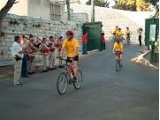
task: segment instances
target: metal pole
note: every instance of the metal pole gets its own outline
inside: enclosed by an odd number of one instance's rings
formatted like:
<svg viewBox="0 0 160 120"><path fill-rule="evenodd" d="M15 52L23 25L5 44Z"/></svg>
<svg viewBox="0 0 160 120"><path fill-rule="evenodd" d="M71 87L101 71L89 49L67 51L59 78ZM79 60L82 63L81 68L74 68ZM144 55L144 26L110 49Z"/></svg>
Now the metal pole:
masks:
<svg viewBox="0 0 160 120"><path fill-rule="evenodd" d="M70 19L70 0L66 0L67 7L67 11L68 15L67 16L69 21Z"/></svg>
<svg viewBox="0 0 160 120"><path fill-rule="evenodd" d="M91 0L92 11L91 18L91 22L95 22L95 9L94 0Z"/></svg>

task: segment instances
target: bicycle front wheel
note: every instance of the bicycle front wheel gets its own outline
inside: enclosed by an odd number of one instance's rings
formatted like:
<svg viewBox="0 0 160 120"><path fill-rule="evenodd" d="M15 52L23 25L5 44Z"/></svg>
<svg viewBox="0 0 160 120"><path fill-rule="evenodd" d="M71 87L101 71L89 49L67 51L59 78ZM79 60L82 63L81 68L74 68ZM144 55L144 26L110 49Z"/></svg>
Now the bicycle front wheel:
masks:
<svg viewBox="0 0 160 120"><path fill-rule="evenodd" d="M78 70L76 78L77 78L77 79L73 81L73 85L76 90L81 88L82 84L82 74L81 70Z"/></svg>
<svg viewBox="0 0 160 120"><path fill-rule="evenodd" d="M68 81L67 74L64 72L60 73L60 75L58 76L57 83L57 90L60 95L64 94L66 91L68 87Z"/></svg>

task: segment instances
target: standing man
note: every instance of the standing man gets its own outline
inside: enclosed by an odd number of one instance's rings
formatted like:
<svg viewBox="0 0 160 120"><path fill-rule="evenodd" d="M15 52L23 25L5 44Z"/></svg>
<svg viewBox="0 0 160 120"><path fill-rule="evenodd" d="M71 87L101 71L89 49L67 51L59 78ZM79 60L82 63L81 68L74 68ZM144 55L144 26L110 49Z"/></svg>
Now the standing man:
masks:
<svg viewBox="0 0 160 120"><path fill-rule="evenodd" d="M87 46L88 40L88 36L87 32L84 32L83 36L82 37L83 50L82 53L83 55L88 54L87 51Z"/></svg>
<svg viewBox="0 0 160 120"><path fill-rule="evenodd" d="M35 62L35 55L36 47L34 45L34 40L33 35L30 35L29 38L29 46L31 49L31 50L28 55L28 62L29 60L28 69L28 74L32 74L36 72L34 72Z"/></svg>
<svg viewBox="0 0 160 120"><path fill-rule="evenodd" d="M56 69L55 66L55 51L54 42L55 44L53 37L54 36L50 36L48 41L48 45L47 45L49 48L49 70L55 70Z"/></svg>
<svg viewBox="0 0 160 120"><path fill-rule="evenodd" d="M21 38L20 44L23 50L23 48L26 48L26 50L24 54L22 55L24 55L22 61L22 65L21 76L25 78L26 78L30 77L27 75L28 71L28 53L29 53L31 49L29 49L28 43L25 36L23 34Z"/></svg>
<svg viewBox="0 0 160 120"><path fill-rule="evenodd" d="M62 48L63 38L64 37L60 36L55 44L55 46L58 50L58 55L60 58L60 53ZM65 66L62 65L62 61L63 60L59 59L59 68L63 68Z"/></svg>
<svg viewBox="0 0 160 120"><path fill-rule="evenodd" d="M101 45L102 51L105 50L106 45L105 42L105 34L103 32L101 35Z"/></svg>
<svg viewBox="0 0 160 120"><path fill-rule="evenodd" d="M142 37L142 30L143 32L142 28L140 28L137 30L138 34L139 46L143 45L142 44L142 39L141 41Z"/></svg>
<svg viewBox="0 0 160 120"><path fill-rule="evenodd" d="M47 39L45 38L43 38L41 43L40 48L44 62L43 64L43 68L42 72L48 72L48 71L47 65L48 67L47 63L49 62L47 62L49 55L49 49L50 49L47 45Z"/></svg>
<svg viewBox="0 0 160 120"><path fill-rule="evenodd" d="M22 60L24 51L20 45L20 36L15 36L14 39L14 43L12 45L11 49L11 53L14 64L14 86L21 85L22 84L20 80L21 72L22 64Z"/></svg>

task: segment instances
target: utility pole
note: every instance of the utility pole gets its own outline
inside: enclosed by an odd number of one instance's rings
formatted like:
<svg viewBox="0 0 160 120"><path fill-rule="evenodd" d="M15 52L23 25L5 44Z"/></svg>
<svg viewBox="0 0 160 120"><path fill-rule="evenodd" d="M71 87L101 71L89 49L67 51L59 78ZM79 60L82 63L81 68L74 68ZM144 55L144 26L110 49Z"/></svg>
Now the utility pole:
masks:
<svg viewBox="0 0 160 120"><path fill-rule="evenodd" d="M92 11L91 9L92 12L91 15L91 22L95 22L95 8L94 1L96 0L91 0Z"/></svg>
<svg viewBox="0 0 160 120"><path fill-rule="evenodd" d="M70 21L70 0L66 0L67 8L67 14L68 12L67 16L69 21Z"/></svg>

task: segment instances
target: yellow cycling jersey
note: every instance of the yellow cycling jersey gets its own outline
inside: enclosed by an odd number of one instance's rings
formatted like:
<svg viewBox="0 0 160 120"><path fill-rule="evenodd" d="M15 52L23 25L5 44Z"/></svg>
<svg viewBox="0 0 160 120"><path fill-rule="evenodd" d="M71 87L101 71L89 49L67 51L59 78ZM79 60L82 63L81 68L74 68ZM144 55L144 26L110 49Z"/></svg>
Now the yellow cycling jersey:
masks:
<svg viewBox="0 0 160 120"><path fill-rule="evenodd" d="M113 34L117 34L116 33L118 29L116 27L113 31Z"/></svg>
<svg viewBox="0 0 160 120"><path fill-rule="evenodd" d="M131 33L131 31L130 30L126 30L126 35L130 35Z"/></svg>
<svg viewBox="0 0 160 120"><path fill-rule="evenodd" d="M113 49L115 50L113 51L123 52L123 45L120 41L119 43L115 42L114 45Z"/></svg>
<svg viewBox="0 0 160 120"><path fill-rule="evenodd" d="M76 57L74 55L74 53L75 49L79 48L79 43L77 39L73 38L70 40L66 39L63 41L63 45L62 46L66 49L67 53L67 57ZM77 50L77 53L75 55L78 55L79 54Z"/></svg>
<svg viewBox="0 0 160 120"><path fill-rule="evenodd" d="M123 37L123 35L122 31L117 31L116 34L117 37Z"/></svg>

